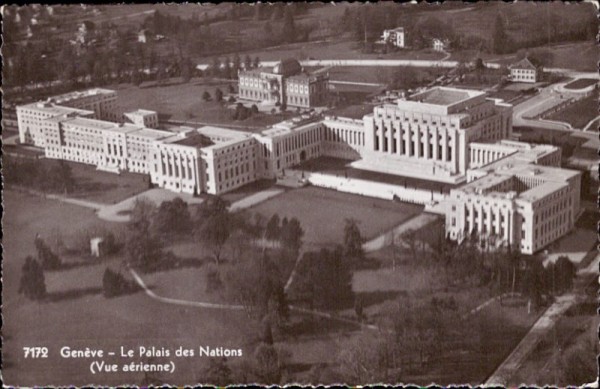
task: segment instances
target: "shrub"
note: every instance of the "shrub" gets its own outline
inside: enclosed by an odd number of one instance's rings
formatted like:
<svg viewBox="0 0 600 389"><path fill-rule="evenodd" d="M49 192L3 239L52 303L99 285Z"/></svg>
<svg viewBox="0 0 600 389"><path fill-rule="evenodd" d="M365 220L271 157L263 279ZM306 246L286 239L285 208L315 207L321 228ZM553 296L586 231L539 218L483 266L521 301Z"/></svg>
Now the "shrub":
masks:
<svg viewBox="0 0 600 389"><path fill-rule="evenodd" d="M22 268L22 274L18 291L20 295L23 294L28 298L34 300L40 300L45 296L46 292L45 279L43 270L37 260L28 255Z"/></svg>
<svg viewBox="0 0 600 389"><path fill-rule="evenodd" d="M139 288L133 281L127 279L120 273L112 270L106 267L103 277L103 292L104 296L108 298L115 297L135 291Z"/></svg>

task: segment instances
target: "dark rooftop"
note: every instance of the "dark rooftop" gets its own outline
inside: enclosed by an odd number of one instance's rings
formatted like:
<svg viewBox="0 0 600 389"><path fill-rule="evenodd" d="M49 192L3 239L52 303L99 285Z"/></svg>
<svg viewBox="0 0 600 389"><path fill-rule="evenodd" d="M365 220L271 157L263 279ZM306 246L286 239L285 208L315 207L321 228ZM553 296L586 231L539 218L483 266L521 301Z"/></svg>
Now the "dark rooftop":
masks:
<svg viewBox="0 0 600 389"><path fill-rule="evenodd" d="M204 135L196 133L189 135L185 138L180 139L171 143L175 144L187 146L194 146L199 148L206 147L210 146L215 144L209 138Z"/></svg>

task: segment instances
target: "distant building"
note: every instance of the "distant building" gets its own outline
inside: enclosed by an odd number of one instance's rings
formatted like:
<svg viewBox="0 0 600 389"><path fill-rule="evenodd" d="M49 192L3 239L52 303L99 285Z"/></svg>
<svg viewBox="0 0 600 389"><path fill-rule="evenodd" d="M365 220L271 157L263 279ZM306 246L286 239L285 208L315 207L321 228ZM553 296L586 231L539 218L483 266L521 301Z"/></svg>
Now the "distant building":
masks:
<svg viewBox="0 0 600 389"><path fill-rule="evenodd" d="M449 45L449 41L446 39L443 40L438 38L434 38L432 41L432 46L434 51L442 52L447 50Z"/></svg>
<svg viewBox="0 0 600 389"><path fill-rule="evenodd" d="M138 32L137 41L140 43L146 43L147 41L147 35L148 33L146 29L143 29Z"/></svg>
<svg viewBox="0 0 600 389"><path fill-rule="evenodd" d="M541 74L541 68L533 64L528 58L525 58L520 61L514 64L509 67L510 71L510 79L514 82L535 83L539 81Z"/></svg>
<svg viewBox="0 0 600 389"><path fill-rule="evenodd" d="M286 59L271 68L260 68L239 71L239 97L242 99L270 104L285 104L290 107L297 107L308 108L326 104L328 85L328 75L305 72L299 62L294 59Z"/></svg>
<svg viewBox="0 0 600 389"><path fill-rule="evenodd" d="M381 38L380 42L385 44L389 43L396 47L401 48L405 48L405 32L403 27L398 27L394 29L384 30Z"/></svg>

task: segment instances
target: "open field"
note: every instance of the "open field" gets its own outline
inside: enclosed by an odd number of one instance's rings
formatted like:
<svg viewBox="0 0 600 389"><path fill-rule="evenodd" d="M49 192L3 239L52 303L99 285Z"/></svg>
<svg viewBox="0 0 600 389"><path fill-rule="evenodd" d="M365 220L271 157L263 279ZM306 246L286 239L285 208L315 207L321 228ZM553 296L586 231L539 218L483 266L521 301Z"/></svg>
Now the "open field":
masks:
<svg viewBox="0 0 600 389"><path fill-rule="evenodd" d="M48 273L47 280L49 297L47 302L38 303L29 301L16 293L25 255L34 254L34 237L37 232L44 237L51 236L58 228L66 241L83 228L100 223L109 228L114 224L98 221L91 210L5 190L3 291L4 336L3 359L3 378L6 385L79 385L93 384L116 385L125 383L140 385L144 373L116 373L98 378L89 372L89 360L61 359L58 352L62 346L84 349L88 347L118 352L120 346L136 348L143 346L196 348L203 345L244 348L244 356L251 353L245 341L254 329L242 312L210 311L180 307L159 303L140 293L109 299L103 297L99 288L105 267L109 264L117 269L119 260L93 262L89 265ZM201 371L206 359L175 359L176 375L158 374L159 379L181 385L199 380ZM33 345L49 347L49 358L35 360L23 358L23 347ZM56 381L48 382L48 371L52 371ZM150 360L143 357L131 359L136 362ZM110 356L107 361L121 362Z"/></svg>
<svg viewBox="0 0 600 389"><path fill-rule="evenodd" d="M580 78L578 79L573 81L569 83L564 86L565 89L574 89L574 90L586 88L586 87L594 85L598 83L598 79Z"/></svg>
<svg viewBox="0 0 600 389"><path fill-rule="evenodd" d="M232 125L240 129L254 130L254 127L262 127L279 122L290 116L292 113L259 114L243 121L236 121L231 118L232 110L227 109L225 103L221 104L214 101L215 92L218 87L226 94L228 90L228 85L235 84L235 81L227 82L218 81L214 82L207 82L197 79L193 79L189 83L143 88L127 85L119 85L117 89L119 110L125 112L140 108L158 111L160 121L171 120L205 123L227 126ZM203 101L202 96L205 91L209 92L213 100L209 101Z"/></svg>
<svg viewBox="0 0 600 389"><path fill-rule="evenodd" d="M141 174L126 172L122 172L118 174L108 172L98 171L94 166L67 162L72 169L74 179L76 183L76 189L70 196L75 198L79 198L101 203L110 204L117 203L136 194L140 193L148 189L149 182L149 177Z"/></svg>
<svg viewBox="0 0 600 389"><path fill-rule="evenodd" d="M597 93L593 93L593 94L574 103L563 109L548 116L547 119L560 121L570 123L574 129L581 129L599 115L598 106L598 97Z"/></svg>
<svg viewBox="0 0 600 389"><path fill-rule="evenodd" d="M269 218L276 213L281 217L294 217L298 218L305 232L303 240L308 247L324 247L342 243L345 218L353 218L357 220L362 234L367 239L372 238L391 229L421 211L422 207L413 205L363 197L314 187L301 188L303 189L292 190L264 202L250 209L249 212L257 212Z"/></svg>

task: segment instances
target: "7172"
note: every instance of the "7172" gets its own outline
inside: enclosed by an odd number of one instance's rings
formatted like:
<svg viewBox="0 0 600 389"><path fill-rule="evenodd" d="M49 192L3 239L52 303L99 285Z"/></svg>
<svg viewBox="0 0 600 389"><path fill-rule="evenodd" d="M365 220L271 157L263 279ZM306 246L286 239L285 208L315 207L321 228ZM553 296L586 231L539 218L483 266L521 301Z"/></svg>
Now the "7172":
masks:
<svg viewBox="0 0 600 389"><path fill-rule="evenodd" d="M24 353L24 357L27 358L47 358L48 356L48 351L47 347L23 347Z"/></svg>

